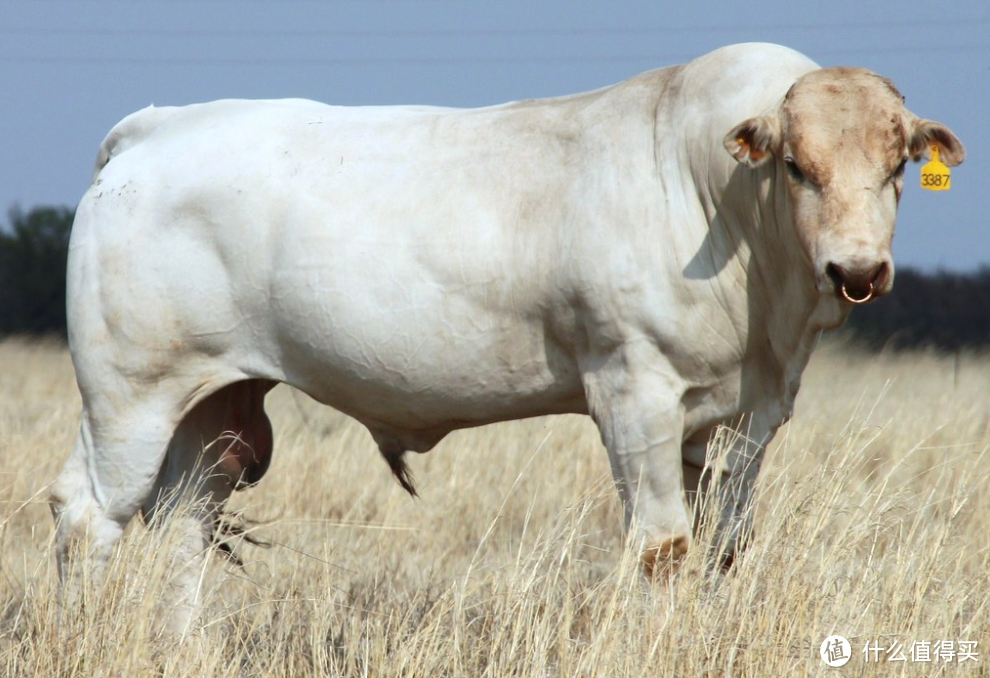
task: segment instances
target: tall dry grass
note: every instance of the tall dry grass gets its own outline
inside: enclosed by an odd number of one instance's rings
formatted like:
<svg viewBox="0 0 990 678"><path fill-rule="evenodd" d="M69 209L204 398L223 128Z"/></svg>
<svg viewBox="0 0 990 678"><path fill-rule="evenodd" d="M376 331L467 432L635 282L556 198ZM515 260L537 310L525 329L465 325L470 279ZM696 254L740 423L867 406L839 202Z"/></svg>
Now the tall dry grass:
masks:
<svg viewBox="0 0 990 678"><path fill-rule="evenodd" d="M702 534L674 591L646 590L620 534L620 512L597 433L587 418L556 416L454 433L431 453L411 460L422 499L412 500L395 485L366 431L346 418L284 388L271 394L268 408L276 430L276 458L260 487L237 495L231 508L256 521L250 534L273 543L269 549L237 545L243 568L213 556L205 576L205 632L181 645L156 635L159 606L172 564L160 554L170 531L131 528L110 568L105 593L69 610L58 606L46 488L74 441L79 405L67 353L57 345L7 342L0 346L0 668L6 676L493 676L655 676L982 675L990 657L990 358L977 356L947 358L925 354L867 356L837 346L818 353L806 374L794 421L781 431L768 454L756 507L756 531L751 548L724 580L705 573ZM908 655L914 641L977 641L978 662L920 663ZM852 641L853 657L842 669L826 668L819 656L819 644L834 632ZM886 648L899 643L906 661L865 661L865 643Z"/></svg>

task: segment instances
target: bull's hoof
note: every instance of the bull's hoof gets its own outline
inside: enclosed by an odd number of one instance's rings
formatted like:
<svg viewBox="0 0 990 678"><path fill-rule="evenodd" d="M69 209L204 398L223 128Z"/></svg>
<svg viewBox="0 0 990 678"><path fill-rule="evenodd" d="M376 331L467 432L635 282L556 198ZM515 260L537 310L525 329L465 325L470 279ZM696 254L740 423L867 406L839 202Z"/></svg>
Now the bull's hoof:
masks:
<svg viewBox="0 0 990 678"><path fill-rule="evenodd" d="M645 575L651 579L662 577L670 577L676 572L689 549L690 541L686 535L677 535L664 540L658 544L644 549L640 556Z"/></svg>

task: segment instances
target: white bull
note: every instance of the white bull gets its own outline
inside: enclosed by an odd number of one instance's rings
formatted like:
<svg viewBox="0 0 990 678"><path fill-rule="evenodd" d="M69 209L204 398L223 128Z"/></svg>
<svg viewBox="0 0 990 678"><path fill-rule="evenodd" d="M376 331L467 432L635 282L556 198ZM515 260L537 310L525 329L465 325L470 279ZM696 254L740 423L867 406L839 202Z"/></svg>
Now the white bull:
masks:
<svg viewBox="0 0 990 678"><path fill-rule="evenodd" d="M725 463L721 528L730 562L745 531L745 509L764 446L790 414L803 368L822 329L841 325L852 305L888 292L894 279L890 245L906 159L918 159L936 144L948 165L961 163L965 150L947 127L912 116L889 80L859 69L820 69L804 56L778 46L740 44L591 93L473 110L408 107L340 108L307 101L222 101L185 107L143 109L115 126L100 150L94 181L78 207L67 270L69 339L84 406L78 443L53 487L60 572L66 578L74 542L87 535L89 564L97 577L126 524L139 511L170 511L170 491L188 478L204 502L186 546L195 564L209 542L217 512L233 488L259 479L271 458L272 432L262 402L275 383L287 383L366 424L402 486L413 492L402 454L427 451L453 429L551 413L588 413L600 429L634 540L648 575L670 572L691 544L692 516L684 488L695 494L713 428L745 422L747 433ZM196 610L194 573L183 580L176 622L186 623Z"/></svg>

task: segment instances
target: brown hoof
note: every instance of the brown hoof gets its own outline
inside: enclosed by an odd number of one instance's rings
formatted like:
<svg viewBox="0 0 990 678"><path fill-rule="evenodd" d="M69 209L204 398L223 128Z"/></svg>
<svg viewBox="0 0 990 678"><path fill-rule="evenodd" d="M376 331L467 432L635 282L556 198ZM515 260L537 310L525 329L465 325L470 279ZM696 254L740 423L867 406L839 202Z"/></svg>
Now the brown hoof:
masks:
<svg viewBox="0 0 990 678"><path fill-rule="evenodd" d="M672 576L677 570L681 561L688 552L690 541L686 535L678 535L669 538L654 546L647 547L641 554L640 558L646 576L651 579L661 576Z"/></svg>

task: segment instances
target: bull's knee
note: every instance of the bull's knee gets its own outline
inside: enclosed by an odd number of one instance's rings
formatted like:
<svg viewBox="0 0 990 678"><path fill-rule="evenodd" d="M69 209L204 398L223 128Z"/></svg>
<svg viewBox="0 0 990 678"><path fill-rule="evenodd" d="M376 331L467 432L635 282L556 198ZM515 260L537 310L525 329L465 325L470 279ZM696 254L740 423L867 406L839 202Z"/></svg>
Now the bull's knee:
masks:
<svg viewBox="0 0 990 678"><path fill-rule="evenodd" d="M690 538L686 535L674 535L647 546L640 554L640 559L645 575L651 580L671 577L679 568L690 547Z"/></svg>

